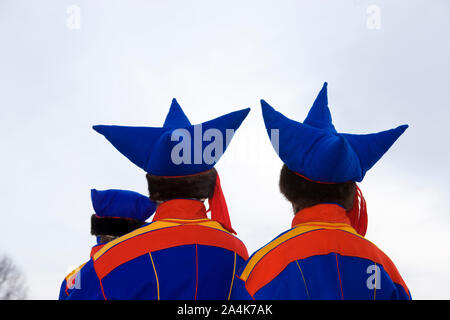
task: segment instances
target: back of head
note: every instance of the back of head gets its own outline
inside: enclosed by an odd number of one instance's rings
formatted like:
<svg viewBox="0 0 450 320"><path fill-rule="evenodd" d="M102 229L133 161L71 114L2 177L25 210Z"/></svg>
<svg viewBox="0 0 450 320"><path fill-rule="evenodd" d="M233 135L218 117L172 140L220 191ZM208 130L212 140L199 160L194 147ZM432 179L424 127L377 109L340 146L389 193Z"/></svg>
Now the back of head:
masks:
<svg viewBox="0 0 450 320"><path fill-rule="evenodd" d="M91 197L93 206L95 213L91 217L91 234L97 236L98 243L105 243L124 235L144 225L146 220L153 214L156 208L156 204L147 197L136 192L125 190L112 189L101 191L92 188Z"/></svg>
<svg viewBox="0 0 450 320"><path fill-rule="evenodd" d="M148 174L146 175L148 184L148 188L151 200L159 202L180 198L187 199L196 199L200 200L209 198L213 195L216 182L217 172L215 168L213 168L205 172L193 175L178 177L165 177Z"/></svg>
<svg viewBox="0 0 450 320"><path fill-rule="evenodd" d="M284 164L280 173L279 187L281 192L287 200L291 202L295 213L302 209L322 203L335 203L343 207L348 211L352 208L356 188L356 184L353 182L337 183L319 183L311 181L299 175L292 171Z"/></svg>

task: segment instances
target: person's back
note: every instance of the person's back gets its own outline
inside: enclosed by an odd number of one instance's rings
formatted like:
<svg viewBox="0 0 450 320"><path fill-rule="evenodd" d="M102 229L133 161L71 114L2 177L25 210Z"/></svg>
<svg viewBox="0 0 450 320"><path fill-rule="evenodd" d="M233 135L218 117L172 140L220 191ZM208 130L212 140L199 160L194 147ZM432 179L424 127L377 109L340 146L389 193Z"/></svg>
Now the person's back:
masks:
<svg viewBox="0 0 450 320"><path fill-rule="evenodd" d="M296 122L285 117L262 100L262 106L265 123L269 135L275 130L279 130L279 141L274 146L284 164L280 176L279 186L281 192L292 205L295 216L291 228L254 253L237 275L232 294L232 299L410 299L409 291L392 261L376 246L364 238L367 227L367 216L365 200L355 182L362 180L365 174L381 157L405 130L407 126L369 135L340 134L334 128L329 110L325 83L314 104L303 123Z"/></svg>
<svg viewBox="0 0 450 320"><path fill-rule="evenodd" d="M125 190L112 189L100 191L95 189L91 189L91 200L95 214L91 215L91 235L96 236L97 244L91 248L90 258L92 258L105 244L138 228L145 224L145 221L155 212L156 204L144 196L136 192ZM60 289L59 300L64 300L69 299L73 292L80 291L75 294L80 296L84 294L84 287L81 282L81 271L87 263L83 263L67 275L62 282Z"/></svg>
<svg viewBox="0 0 450 320"><path fill-rule="evenodd" d="M379 249L373 244L357 233L351 225L344 209L337 204L319 204L300 211L294 219L292 228L277 237L253 255L239 273L233 298L243 299L247 298L262 299L400 299L409 299L409 291L392 261Z"/></svg>
<svg viewBox="0 0 450 320"><path fill-rule="evenodd" d="M201 201L189 200L173 200L162 203L157 209L153 222L109 243L93 256L92 271L94 271L102 288L103 299L183 299L187 300L204 299L229 299L233 279L237 270L248 257L244 244L218 223L207 218L205 207Z"/></svg>
<svg viewBox="0 0 450 320"><path fill-rule="evenodd" d="M127 158L146 172L150 199L158 203L153 222L109 243L96 253L81 271L82 282L88 287L86 296L71 296L76 299L229 299L235 273L249 256L243 243L235 237L217 172L214 166L230 143L229 131L236 131L248 113L249 109L240 110L206 122L199 125L192 125L174 98L163 126L158 128L148 127L94 126L95 130L102 134ZM215 140L210 144L203 137L202 129L214 135ZM207 218L207 210L202 202L208 198L211 218Z"/></svg>

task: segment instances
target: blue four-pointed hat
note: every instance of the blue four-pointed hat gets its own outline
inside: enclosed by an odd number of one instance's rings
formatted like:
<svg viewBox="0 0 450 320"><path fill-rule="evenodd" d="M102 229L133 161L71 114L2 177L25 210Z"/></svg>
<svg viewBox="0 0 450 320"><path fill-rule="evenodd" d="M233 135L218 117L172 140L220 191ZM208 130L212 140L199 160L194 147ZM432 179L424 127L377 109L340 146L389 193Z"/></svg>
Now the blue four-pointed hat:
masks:
<svg viewBox="0 0 450 320"><path fill-rule="evenodd" d="M270 138L273 129L278 129L278 143L274 146L279 156L289 169L313 181L337 183L351 181L362 181L366 173L386 152L406 129L409 125L403 125L393 129L371 134L352 134L338 133L333 125L330 111L328 107L327 87L325 82L306 118L302 123L289 119L272 107L265 101L261 100L263 119Z"/></svg>
<svg viewBox="0 0 450 320"><path fill-rule="evenodd" d="M101 191L95 189L91 189L91 197L92 203L96 216L101 217L105 217L126 218L139 220L144 222L156 211L156 203L152 201L147 197L136 192L125 190L112 189Z"/></svg>
<svg viewBox="0 0 450 320"><path fill-rule="evenodd" d="M162 127L137 127L97 125L92 128L102 134L112 145L132 162L152 175L165 176L182 176L194 174L209 170L215 165L228 146L234 133L239 127L249 112L249 108L236 111L197 125L192 125L175 99L173 99L169 112Z"/></svg>

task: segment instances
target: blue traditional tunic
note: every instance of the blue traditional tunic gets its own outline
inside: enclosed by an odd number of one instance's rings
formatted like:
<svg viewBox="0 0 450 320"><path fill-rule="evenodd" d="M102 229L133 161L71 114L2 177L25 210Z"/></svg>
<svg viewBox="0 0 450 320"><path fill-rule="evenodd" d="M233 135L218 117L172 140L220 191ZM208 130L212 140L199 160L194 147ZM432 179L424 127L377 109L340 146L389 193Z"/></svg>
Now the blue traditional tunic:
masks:
<svg viewBox="0 0 450 320"><path fill-rule="evenodd" d="M232 293L232 299L300 299L304 300L313 299L410 299L410 293L402 278L391 260L379 249L373 244L357 233L351 226L345 210L337 204L320 204L315 206L301 210L294 218L291 229L283 233L253 254L236 276Z"/></svg>
<svg viewBox="0 0 450 320"><path fill-rule="evenodd" d="M201 201L191 200L170 200L159 205L152 222L128 234L108 243L96 253L92 257L80 271L80 289L70 291L69 299L229 299L236 273L248 257L246 248L242 242L218 223L207 218L205 207Z"/></svg>

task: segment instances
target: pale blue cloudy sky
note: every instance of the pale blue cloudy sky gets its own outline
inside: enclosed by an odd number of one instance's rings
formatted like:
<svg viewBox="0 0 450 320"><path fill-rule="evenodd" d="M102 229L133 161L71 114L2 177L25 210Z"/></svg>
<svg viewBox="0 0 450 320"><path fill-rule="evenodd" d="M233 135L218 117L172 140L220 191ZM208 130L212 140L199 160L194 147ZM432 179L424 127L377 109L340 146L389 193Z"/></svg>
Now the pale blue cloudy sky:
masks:
<svg viewBox="0 0 450 320"><path fill-rule="evenodd" d="M281 162L271 147L262 122L259 100L263 98L291 118L302 121L324 81L328 82L329 100L336 128L340 131L355 133L375 132L407 123L410 127L383 159L371 170L360 185L368 202L369 226L367 236L393 259L415 298L450 298L450 222L448 197L450 193L450 137L448 133L450 73L450 2L442 0L252 1L124 1L0 0L0 176L1 226L0 251L11 255L27 276L31 298L56 299L61 281L66 273L86 260L94 240L89 234L91 213L90 189L124 188L146 193L145 173L118 153L105 139L91 129L92 124L161 125L173 97L177 98L193 123L199 123L237 109L252 107L251 112L218 165L233 224L240 237L252 252L289 227L292 216L290 206L279 193L277 185ZM70 9L72 5L80 9L80 29L72 29ZM372 10L379 10L379 20Z"/></svg>

